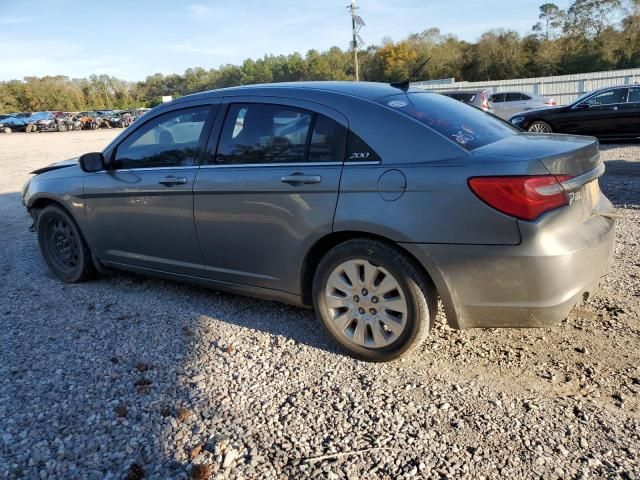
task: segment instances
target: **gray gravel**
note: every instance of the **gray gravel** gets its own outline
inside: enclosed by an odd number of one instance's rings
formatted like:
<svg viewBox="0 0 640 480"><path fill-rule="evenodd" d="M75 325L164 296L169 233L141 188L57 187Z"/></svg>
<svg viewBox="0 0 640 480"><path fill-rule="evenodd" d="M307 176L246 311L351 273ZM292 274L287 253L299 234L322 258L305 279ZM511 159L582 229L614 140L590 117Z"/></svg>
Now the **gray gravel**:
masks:
<svg viewBox="0 0 640 480"><path fill-rule="evenodd" d="M175 283L121 274L78 285L62 285L47 272L17 193L31 168L51 162L53 143L69 154L100 148L108 139L102 132L80 133L0 136L0 385L0 478L124 479L129 478L413 478L640 478L640 145L604 145L609 171L600 183L622 215L617 234L616 264L599 297L579 307L555 329L450 331L440 320L422 349L406 360L384 365L363 363L342 355L322 332L312 312Z"/></svg>

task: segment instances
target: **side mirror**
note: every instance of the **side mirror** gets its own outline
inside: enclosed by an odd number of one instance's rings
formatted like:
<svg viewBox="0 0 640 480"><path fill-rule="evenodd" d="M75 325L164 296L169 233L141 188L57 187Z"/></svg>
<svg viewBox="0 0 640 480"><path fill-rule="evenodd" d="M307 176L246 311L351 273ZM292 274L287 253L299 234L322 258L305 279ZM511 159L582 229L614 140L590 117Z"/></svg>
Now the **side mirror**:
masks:
<svg viewBox="0 0 640 480"><path fill-rule="evenodd" d="M97 172L103 170L106 168L104 156L101 152L95 152L82 155L79 159L79 163L82 170L89 173Z"/></svg>

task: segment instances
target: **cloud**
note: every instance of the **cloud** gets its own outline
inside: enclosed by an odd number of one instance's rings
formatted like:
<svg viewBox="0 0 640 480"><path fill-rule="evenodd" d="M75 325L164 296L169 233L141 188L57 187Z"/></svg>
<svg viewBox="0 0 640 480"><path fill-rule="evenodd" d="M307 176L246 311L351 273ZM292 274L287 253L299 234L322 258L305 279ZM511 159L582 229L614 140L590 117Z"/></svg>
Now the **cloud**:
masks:
<svg viewBox="0 0 640 480"><path fill-rule="evenodd" d="M41 41L36 40L8 41L3 44L3 60L0 64L0 79L4 80L15 79L20 79L27 76L65 75L73 78L85 77L91 74L107 74L127 79L134 78L143 78L145 73L139 63L124 55L104 54L96 55L94 51L75 42L56 39L50 39L47 43L47 50L43 50Z"/></svg>
<svg viewBox="0 0 640 480"><path fill-rule="evenodd" d="M196 16L200 16L204 15L208 13L210 9L208 5L202 4L193 4L189 6L189 10L192 15Z"/></svg>
<svg viewBox="0 0 640 480"><path fill-rule="evenodd" d="M198 46L190 44L183 43L179 44L175 44L170 47L172 51L192 54L203 55L218 55L216 56L225 55L231 53L230 50L222 48L214 48L203 46Z"/></svg>
<svg viewBox="0 0 640 480"><path fill-rule="evenodd" d="M19 24L31 22L37 19L37 17L0 17L0 25L6 25Z"/></svg>

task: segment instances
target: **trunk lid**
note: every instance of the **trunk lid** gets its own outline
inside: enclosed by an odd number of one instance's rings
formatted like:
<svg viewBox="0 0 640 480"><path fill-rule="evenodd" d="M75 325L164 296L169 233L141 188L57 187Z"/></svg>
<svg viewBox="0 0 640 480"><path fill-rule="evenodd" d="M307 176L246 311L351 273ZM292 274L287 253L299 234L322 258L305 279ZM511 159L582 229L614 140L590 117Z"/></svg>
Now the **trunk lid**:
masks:
<svg viewBox="0 0 640 480"><path fill-rule="evenodd" d="M598 140L593 137L549 134L521 134L481 147L472 153L477 154L484 154L501 157L506 159L511 158L538 160L548 172L556 177L565 192L569 209L575 215L574 219L578 221L585 221L599 210L602 195L599 186L598 178L604 173L605 167L600 156Z"/></svg>
<svg viewBox="0 0 640 480"><path fill-rule="evenodd" d="M551 174L579 176L597 168L602 162L600 158L598 140L592 137L550 134L522 134L509 137L477 149L474 153L483 153L497 156L539 160Z"/></svg>

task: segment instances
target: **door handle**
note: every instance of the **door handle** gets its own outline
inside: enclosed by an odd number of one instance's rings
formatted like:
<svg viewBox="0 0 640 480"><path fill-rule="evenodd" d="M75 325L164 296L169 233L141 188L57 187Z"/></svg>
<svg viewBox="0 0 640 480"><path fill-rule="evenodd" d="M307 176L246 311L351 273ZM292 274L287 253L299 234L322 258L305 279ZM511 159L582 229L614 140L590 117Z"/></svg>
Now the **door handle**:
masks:
<svg viewBox="0 0 640 480"><path fill-rule="evenodd" d="M167 186L172 186L176 185L185 184L187 183L187 179L186 177L182 177L168 176L159 181L158 183Z"/></svg>
<svg viewBox="0 0 640 480"><path fill-rule="evenodd" d="M290 175L281 177L281 182L290 184L291 185L316 184L321 182L321 176L317 175L306 175L299 173L295 173Z"/></svg>

